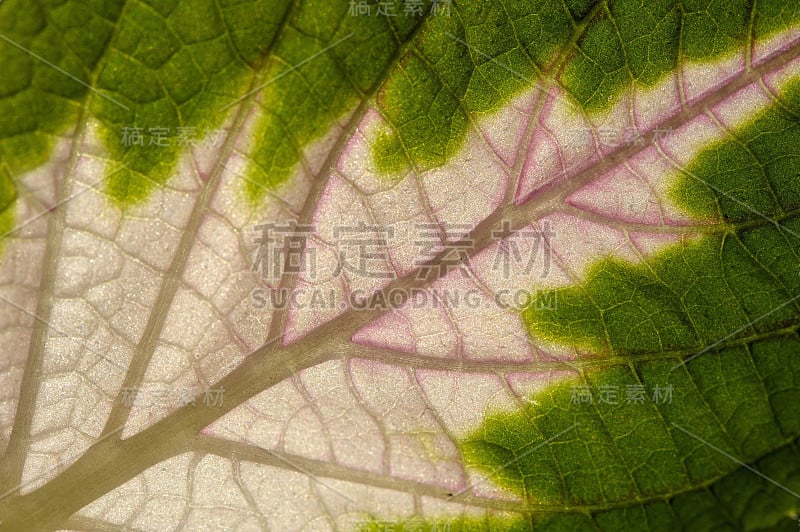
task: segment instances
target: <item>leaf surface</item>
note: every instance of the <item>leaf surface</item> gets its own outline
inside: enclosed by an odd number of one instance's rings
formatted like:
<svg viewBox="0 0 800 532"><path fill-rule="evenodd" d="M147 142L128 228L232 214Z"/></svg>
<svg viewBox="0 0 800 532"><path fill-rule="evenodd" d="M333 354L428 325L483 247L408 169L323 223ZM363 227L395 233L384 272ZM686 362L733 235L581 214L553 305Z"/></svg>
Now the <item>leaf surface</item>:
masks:
<svg viewBox="0 0 800 532"><path fill-rule="evenodd" d="M798 8L789 1L658 1L346 2L247 0L6 2L0 4L0 440L0 528L99 530L350 530L560 530L787 529L794 527L800 498L800 374L800 33Z"/></svg>

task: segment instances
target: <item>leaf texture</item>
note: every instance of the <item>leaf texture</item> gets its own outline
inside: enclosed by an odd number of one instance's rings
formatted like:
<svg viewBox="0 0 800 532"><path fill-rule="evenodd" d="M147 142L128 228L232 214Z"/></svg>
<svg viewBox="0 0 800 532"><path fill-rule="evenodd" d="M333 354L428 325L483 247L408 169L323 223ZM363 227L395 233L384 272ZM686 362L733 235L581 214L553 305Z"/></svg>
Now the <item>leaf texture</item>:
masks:
<svg viewBox="0 0 800 532"><path fill-rule="evenodd" d="M800 498L800 260L800 9L788 0L351 1L283 0L4 0L0 10L0 530L794 530Z"/></svg>

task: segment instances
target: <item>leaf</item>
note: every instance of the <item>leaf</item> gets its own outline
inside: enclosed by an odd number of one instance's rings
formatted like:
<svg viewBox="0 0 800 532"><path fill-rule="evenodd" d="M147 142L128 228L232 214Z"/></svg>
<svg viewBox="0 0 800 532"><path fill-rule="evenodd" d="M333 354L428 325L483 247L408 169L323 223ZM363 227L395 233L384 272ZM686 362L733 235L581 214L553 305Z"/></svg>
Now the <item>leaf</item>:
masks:
<svg viewBox="0 0 800 532"><path fill-rule="evenodd" d="M0 6L0 477L0 528L10 530L251 530L559 530L788 529L795 526L800 498L800 374L800 151L800 11L790 1L638 1L366 2L186 0L58 2L5 0Z"/></svg>

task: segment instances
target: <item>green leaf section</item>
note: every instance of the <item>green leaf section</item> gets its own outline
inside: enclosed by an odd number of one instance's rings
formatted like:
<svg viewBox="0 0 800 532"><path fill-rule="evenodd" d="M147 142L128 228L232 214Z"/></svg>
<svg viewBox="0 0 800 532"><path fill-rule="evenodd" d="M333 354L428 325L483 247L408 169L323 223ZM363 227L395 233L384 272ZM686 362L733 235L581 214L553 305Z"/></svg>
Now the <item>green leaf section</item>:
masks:
<svg viewBox="0 0 800 532"><path fill-rule="evenodd" d="M764 222L766 217L779 220L795 218L791 212L800 205L800 128L800 81L788 85L774 108L765 113L749 126L732 133L733 139L700 154L689 169L683 173L671 192L672 199L691 214L699 218L718 219L745 226L749 220Z"/></svg>
<svg viewBox="0 0 800 532"><path fill-rule="evenodd" d="M122 8L122 0L58 1L5 0L0 6L0 234L4 235L14 225L13 207L18 194L13 178L46 162L57 136L64 134L68 127L76 122L81 112L81 103L88 89L76 79L87 85L111 37Z"/></svg>
<svg viewBox="0 0 800 532"><path fill-rule="evenodd" d="M401 12L396 16L350 16L348 2L269 0L226 0L36 1L7 0L0 7L0 64L3 74L0 83L0 204L5 213L16 198L15 176L47 161L56 136L82 120L93 118L100 122L99 132L109 153L106 192L120 208L142 201L174 173L178 156L210 135L214 136L237 101L262 92L264 116L256 131L249 194L254 201L263 197L268 189L284 181L299 161L302 147L323 134L333 120L343 115L382 78L399 44L411 35L423 16ZM219 149L219 144L207 144L200 149Z"/></svg>
<svg viewBox="0 0 800 532"><path fill-rule="evenodd" d="M800 452L794 444L800 431L800 413L795 406L800 399L798 359L800 344L796 329L770 339L750 341L710 351L680 366L680 357L642 361L586 371L580 381L558 385L535 398L539 404L512 413L489 416L481 427L462 443L462 453L469 464L487 474L491 480L544 508L532 517L561 529L593 521L603 530L639 529L644 530L698 529L711 530L723 525L737 530L769 526L798 509L798 498L744 468L739 462L745 463L792 491L800 494ZM582 402L581 389L590 391L592 402Z"/></svg>
<svg viewBox="0 0 800 532"><path fill-rule="evenodd" d="M800 148L800 82L794 81L783 90L779 101L721 142L706 149L682 174L672 195L690 211L719 217L719 233L682 243L639 265L609 258L592 267L583 283L540 296L557 302L557 308L546 308L535 301L521 314L531 336L573 346L592 357L577 381L562 383L535 397L537 404L512 413L492 415L461 444L465 462L489 475L493 481L530 501L563 510L556 516L541 512L533 517L545 528L661 529L750 529L785 525L787 516L800 509L800 498L758 477L738 462L745 462L791 491L800 494L800 454L795 444L800 432L800 282Z"/></svg>
<svg viewBox="0 0 800 532"><path fill-rule="evenodd" d="M373 152L379 171L398 175L413 166L424 168L443 165L463 144L472 116L497 110L541 76L593 15L592 9L599 3L582 0L545 0L534 2L523 0L505 0L498 2L455 2L448 13L432 16L426 29L393 70L378 95L377 106L389 125L374 143Z"/></svg>
<svg viewBox="0 0 800 532"><path fill-rule="evenodd" d="M673 247L652 260L635 266L616 259L602 260L589 270L585 283L540 296L557 298L557 309L549 310L537 300L521 314L532 335L570 344L578 348L606 355L638 355L669 350L691 350L706 347L738 330L741 335L765 333L797 319L799 304L780 305L800 294L800 178L800 81L786 86L781 101L723 142L702 152L679 177L671 195L690 212L707 217L716 216L721 219L719 233Z"/></svg>
<svg viewBox="0 0 800 532"><path fill-rule="evenodd" d="M432 17L428 28L393 71L378 96L377 106L390 125L376 139L372 150L378 167L384 173L399 175L411 168L441 167L461 146L474 116L497 110L558 64L559 53L569 53L561 79L563 86L586 111L607 110L621 93L635 85L652 86L684 61L709 61L731 53L743 53L743 44L764 38L800 20L800 10L785 0L655 0L617 0L609 2L542 0L537 2L506 0L498 2L456 2L451 17Z"/></svg>
<svg viewBox="0 0 800 532"><path fill-rule="evenodd" d="M512 515L489 510L483 517L461 517L449 520L423 521L416 518L392 521L373 519L358 528L361 532L506 532L534 531L539 532L628 531L635 532L691 530L701 532L721 531L762 530L793 532L797 530L796 497L783 488L800 493L800 450L795 441L747 465L782 486L780 487L742 467L714 482L693 491L660 497L612 509L564 508Z"/></svg>
<svg viewBox="0 0 800 532"><path fill-rule="evenodd" d="M394 63L401 47L415 35L425 16L425 11L407 11L404 6L407 2L396 2L392 11L378 14L378 4L369 3L370 12L361 14L346 2L332 2L325 0L307 0L299 4L289 20L274 51L273 57L262 76L262 117L254 136L254 145L245 188L248 199L255 204L262 200L269 190L287 180L301 159L304 148L327 131L332 123L374 93Z"/></svg>
<svg viewBox="0 0 800 532"><path fill-rule="evenodd" d="M219 127L237 99L259 93L262 113L252 139L252 154L243 189L254 205L291 176L308 144L321 137L333 122L376 92L378 109L390 124L375 142L374 151L379 169L393 175L411 167L440 166L460 148L474 116L494 111L548 72L563 52L573 54L562 77L565 87L588 109L608 104L610 98L635 82L652 84L684 58L701 60L727 53L750 38L766 35L797 21L798 11L781 0L761 0L754 16L751 2L666 1L642 4L636 0L619 0L610 5L586 0L559 0L484 2L399 2L388 10L379 2L368 2L369 14L346 2L270 0L96 0L81 2L73 0L5 1L0 8L0 64L3 74L0 86L0 206L6 212L17 196L12 178L46 161L56 137L88 113L99 120L110 159L107 193L120 207L142 201L174 172L178 155ZM83 103L91 91L92 108L84 114Z"/></svg>
<svg viewBox="0 0 800 532"><path fill-rule="evenodd" d="M216 128L231 111L229 106L245 93L273 43L279 37L289 6L289 0L147 0L127 2L119 21L116 32L97 77L95 87L115 99L94 98L93 112L103 125L103 136L112 160L122 165L114 168L106 186L111 198L123 206L144 200L156 186L163 184L174 171L178 155L205 137ZM220 149L216 146L204 149Z"/></svg>
<svg viewBox="0 0 800 532"><path fill-rule="evenodd" d="M557 301L557 308L534 301L521 315L533 339L543 338L589 352L577 379L556 384L516 411L489 415L460 445L465 463L483 473L492 482L523 498L517 518L489 510L485 518L446 520L448 530L795 530L800 501L800 310L800 188L800 80L784 87L779 101L720 142L705 149L679 177L672 196L694 214L717 218L719 232L677 245L640 265L605 259L593 267L582 284L540 295L543 301ZM413 529L417 522L400 520L397 530ZM429 530L442 529L435 521L424 523Z"/></svg>
<svg viewBox="0 0 800 532"><path fill-rule="evenodd" d="M218 125L226 114L224 105L240 96L279 30L289 0L238 1L234 0L94 0L88 1L42 0L36 1L6 0L0 7L0 207L5 225L11 223L7 211L17 197L14 177L47 161L56 137L91 115L101 123L100 132L112 161L106 186L109 196L122 206L143 200L155 186L164 182L174 168L177 153ZM93 102L89 111L84 110L87 97Z"/></svg>
<svg viewBox="0 0 800 532"><path fill-rule="evenodd" d="M92 73L100 61L104 50L111 39L123 4L121 0L93 1L87 2L6 0L0 6L0 117L0 161L4 180L45 163L55 138L76 121L80 113L81 102L88 90L84 84L90 84ZM7 194L4 181L3 194Z"/></svg>
<svg viewBox="0 0 800 532"><path fill-rule="evenodd" d="M652 86L684 61L709 61L731 53L743 53L742 44L757 41L800 21L800 12L794 3L783 0L652 0L645 2L638 0L611 1L600 21L589 29L579 43L575 57L567 65L562 80L565 87L584 108L591 111L607 109L621 92L636 83L641 86Z"/></svg>

